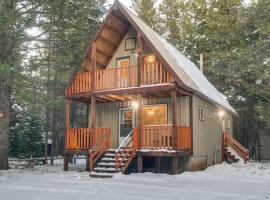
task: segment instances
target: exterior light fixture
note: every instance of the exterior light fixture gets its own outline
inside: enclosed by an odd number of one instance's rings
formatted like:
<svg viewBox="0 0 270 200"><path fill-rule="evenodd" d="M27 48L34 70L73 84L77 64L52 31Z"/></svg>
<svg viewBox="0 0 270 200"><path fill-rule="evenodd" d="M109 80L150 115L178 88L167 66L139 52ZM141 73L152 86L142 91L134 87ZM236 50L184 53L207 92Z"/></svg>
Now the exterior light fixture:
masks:
<svg viewBox="0 0 270 200"><path fill-rule="evenodd" d="M144 59L144 63L147 64L151 64L156 62L156 56L152 54L145 56Z"/></svg>
<svg viewBox="0 0 270 200"><path fill-rule="evenodd" d="M134 102L133 100L132 105L136 110L138 107L138 103L135 101Z"/></svg>
<svg viewBox="0 0 270 200"><path fill-rule="evenodd" d="M220 117L220 118L224 117L225 113L224 111L220 110L218 113L218 114Z"/></svg>

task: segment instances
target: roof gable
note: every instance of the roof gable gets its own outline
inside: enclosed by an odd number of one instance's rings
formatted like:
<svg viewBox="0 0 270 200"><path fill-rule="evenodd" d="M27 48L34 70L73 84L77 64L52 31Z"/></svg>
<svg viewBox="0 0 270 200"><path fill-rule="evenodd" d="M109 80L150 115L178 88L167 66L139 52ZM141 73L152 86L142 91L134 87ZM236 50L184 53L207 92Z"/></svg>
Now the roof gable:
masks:
<svg viewBox="0 0 270 200"><path fill-rule="evenodd" d="M97 45L99 40L106 39L106 34L102 36L102 33L106 27L106 23L111 20L112 16L118 18L117 22L121 24L122 23L126 25L122 30L123 35L117 39L120 41L128 30L128 27L133 26L135 30L141 33L142 37L147 44L150 48L154 49L158 56L168 69L168 70L173 76L179 85L184 88L195 93L200 96L207 100L219 105L236 114L235 110L230 105L226 99L207 79L201 72L196 65L185 56L171 44L164 39L159 36L156 32L147 25L138 17L132 12L118 1L116 0L114 4L111 8L106 17L103 24L97 32L94 38L92 39L86 52L84 61L81 66L89 66L91 62L91 46L92 42L96 41ZM107 39L108 46L113 45L113 42L110 43L110 38ZM125 21L121 21L121 18L125 18ZM113 53L117 48L115 46L115 50L111 50ZM115 16L116 12L120 17ZM114 30L112 27L112 31ZM107 61L108 63L109 57Z"/></svg>

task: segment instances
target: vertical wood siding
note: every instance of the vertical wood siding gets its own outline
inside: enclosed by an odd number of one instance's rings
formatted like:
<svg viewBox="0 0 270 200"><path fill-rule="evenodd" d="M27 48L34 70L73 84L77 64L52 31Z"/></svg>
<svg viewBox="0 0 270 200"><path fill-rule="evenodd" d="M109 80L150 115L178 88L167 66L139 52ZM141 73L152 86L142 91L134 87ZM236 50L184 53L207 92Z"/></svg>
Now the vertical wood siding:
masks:
<svg viewBox="0 0 270 200"><path fill-rule="evenodd" d="M131 101L121 101L123 102L119 102L105 103L97 104L97 122L96 126L99 127L106 127L111 128L111 137L112 147L115 148L118 146L119 126L119 109L121 108L125 108L133 106ZM177 121L178 125L185 126L189 126L189 104L188 97L178 97L177 100ZM163 104L167 104L168 106L168 123L171 124L172 122L171 113L172 109L171 104L171 99L169 98L165 98L161 99L144 99L143 103L145 104L143 105ZM89 121L89 123L89 128L91 125Z"/></svg>
<svg viewBox="0 0 270 200"><path fill-rule="evenodd" d="M137 57L135 55L135 48L134 50L130 50L126 51L125 48L125 39L129 38L136 37L136 33L134 29L132 28L131 27L122 41L120 45L116 51L114 55L111 59L107 67L110 68L116 67L116 59L118 58L125 57L129 56L130 58L130 66L138 65L137 64Z"/></svg>
<svg viewBox="0 0 270 200"><path fill-rule="evenodd" d="M220 108L208 102L197 96L193 96L193 157L205 157L207 161L207 166L213 165L215 161L215 151L216 153L216 161L218 164L221 160L221 152L220 148L221 138L221 120L218 114ZM227 120L229 120L231 125L229 129L225 130L232 134L232 115L226 111L224 118ZM199 107L204 109L204 121L198 119L198 109Z"/></svg>

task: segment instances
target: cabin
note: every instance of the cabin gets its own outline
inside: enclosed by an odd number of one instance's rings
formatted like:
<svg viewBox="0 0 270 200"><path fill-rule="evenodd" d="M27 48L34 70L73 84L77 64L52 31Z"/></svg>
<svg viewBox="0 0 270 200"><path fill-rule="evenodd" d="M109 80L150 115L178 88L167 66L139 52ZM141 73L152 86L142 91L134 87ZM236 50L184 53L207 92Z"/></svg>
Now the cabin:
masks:
<svg viewBox="0 0 270 200"><path fill-rule="evenodd" d="M226 144L247 158L247 152L232 138L233 132L233 116L237 114L221 93L210 83L197 66L173 46L160 36L120 2L116 1L108 12L104 22L90 42L81 65L77 68L71 77L65 93L66 103L66 135L64 159L64 170L68 170L68 156L76 154L87 155L86 167L92 177L112 177L115 172L142 172L150 170L157 172L164 172L175 174L185 170L196 171L221 162L230 155L233 161L237 160L227 151ZM84 117L77 120L79 125L74 122L71 111L75 101L87 105L84 113Z"/></svg>

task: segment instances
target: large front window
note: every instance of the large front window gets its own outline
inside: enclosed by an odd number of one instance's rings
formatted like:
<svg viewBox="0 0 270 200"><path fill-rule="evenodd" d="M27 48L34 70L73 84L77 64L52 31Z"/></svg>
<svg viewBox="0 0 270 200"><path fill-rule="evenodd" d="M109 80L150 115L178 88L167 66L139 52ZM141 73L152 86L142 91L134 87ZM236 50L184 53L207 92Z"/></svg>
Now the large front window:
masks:
<svg viewBox="0 0 270 200"><path fill-rule="evenodd" d="M142 109L142 125L163 125L168 123L167 118L167 104L160 104L156 105L145 105Z"/></svg>

